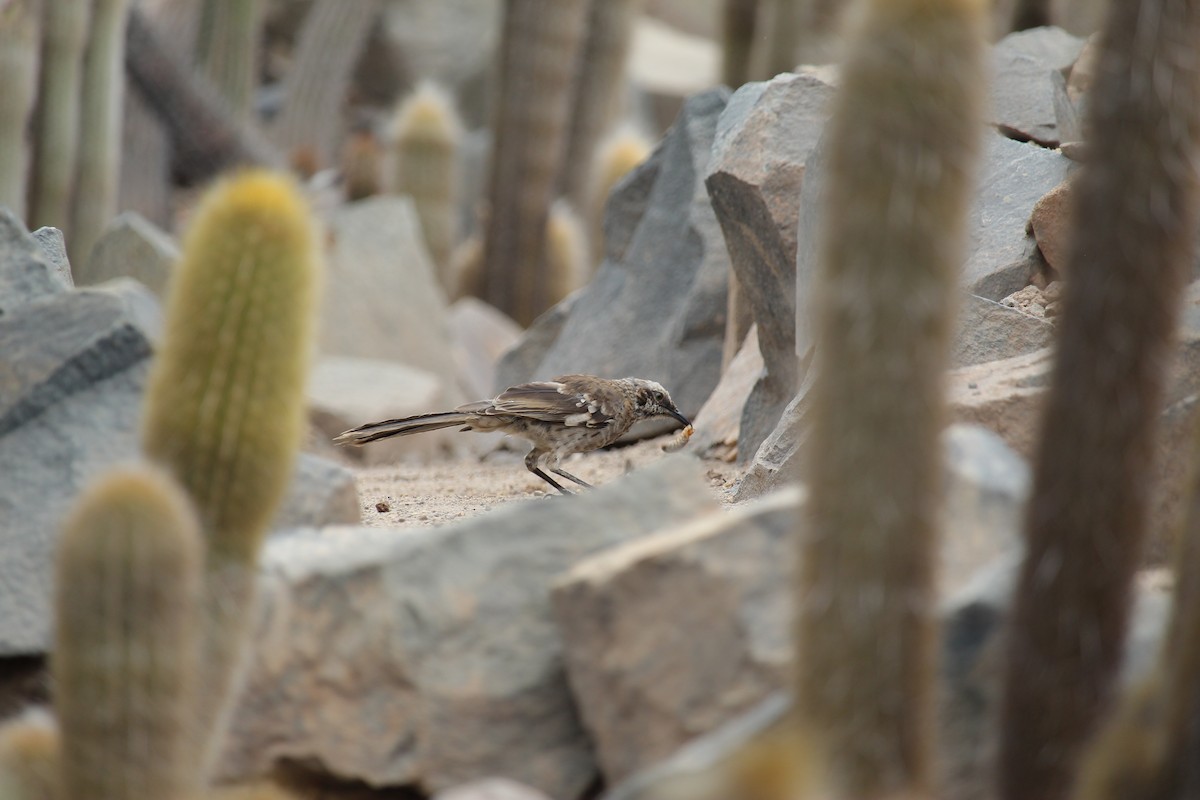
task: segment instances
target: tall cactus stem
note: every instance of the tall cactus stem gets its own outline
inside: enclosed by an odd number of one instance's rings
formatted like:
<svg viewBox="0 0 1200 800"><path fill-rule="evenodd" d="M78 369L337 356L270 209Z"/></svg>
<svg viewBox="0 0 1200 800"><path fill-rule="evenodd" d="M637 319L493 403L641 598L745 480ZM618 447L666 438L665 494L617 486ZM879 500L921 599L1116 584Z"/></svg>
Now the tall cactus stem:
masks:
<svg viewBox="0 0 1200 800"><path fill-rule="evenodd" d="M597 144L619 119L626 88L626 68L634 21L640 9L641 0L590 0L585 40L576 71L572 92L572 112L568 123L567 142L559 181L560 192L576 210L588 208L592 168Z"/></svg>
<svg viewBox="0 0 1200 800"><path fill-rule="evenodd" d="M422 82L397 110L390 134L393 166L389 191L410 196L414 203L426 244L436 267L441 285L448 293L453 289L450 271L451 254L458 241L458 211L457 200L463 127L449 95L431 82Z"/></svg>
<svg viewBox="0 0 1200 800"><path fill-rule="evenodd" d="M78 265L86 263L93 245L116 213L122 139L125 29L130 0L95 0L84 67L81 125L86 134L80 138L75 186L72 199L71 235L67 242L70 259Z"/></svg>
<svg viewBox="0 0 1200 800"><path fill-rule="evenodd" d="M29 166L28 126L33 107L38 77L41 0L12 0L0 10L0 85L5 88L0 94L0 206L6 206L21 218L25 216L26 188Z"/></svg>
<svg viewBox="0 0 1200 800"><path fill-rule="evenodd" d="M28 209L30 228L53 225L70 234L68 222L80 131L80 101L83 63L92 0L43 0L41 66L33 133L33 166L30 178Z"/></svg>
<svg viewBox="0 0 1200 800"><path fill-rule="evenodd" d="M493 127L494 140L490 167L487 216L483 240L483 298L525 326L550 305L544 253L545 227L565 149L570 100L572 70L567 65L575 64L582 44L587 7L585 0L505 0L502 38L499 48L499 77Z"/></svg>
<svg viewBox="0 0 1200 800"><path fill-rule="evenodd" d="M830 798L932 796L936 522L941 471L939 437L945 419L943 385L977 151L983 130L983 13L979 0L868 0L853 39L828 132L831 144L827 219L820 246L821 266L814 304L818 320L818 371L811 391L813 422L806 462L810 499L797 591L797 717L805 740L816 743L828 768Z"/></svg>

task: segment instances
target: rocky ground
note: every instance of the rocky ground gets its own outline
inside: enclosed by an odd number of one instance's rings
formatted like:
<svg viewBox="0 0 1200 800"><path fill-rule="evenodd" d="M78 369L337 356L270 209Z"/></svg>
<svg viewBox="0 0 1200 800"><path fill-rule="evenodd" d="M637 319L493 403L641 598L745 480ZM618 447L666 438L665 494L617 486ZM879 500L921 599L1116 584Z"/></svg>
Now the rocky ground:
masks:
<svg viewBox="0 0 1200 800"><path fill-rule="evenodd" d="M560 499L559 494L538 478L527 472L523 464L524 447L518 442L511 446L500 446L482 456L470 456L424 464L401 464L356 469L356 475L361 521L364 526L398 529L433 526L477 516L502 505L530 498ZM663 458L662 445L673 437L666 436L606 451L578 455L567 462L570 471L598 487ZM738 470L735 464L713 459L704 460L705 474L714 497L727 504Z"/></svg>

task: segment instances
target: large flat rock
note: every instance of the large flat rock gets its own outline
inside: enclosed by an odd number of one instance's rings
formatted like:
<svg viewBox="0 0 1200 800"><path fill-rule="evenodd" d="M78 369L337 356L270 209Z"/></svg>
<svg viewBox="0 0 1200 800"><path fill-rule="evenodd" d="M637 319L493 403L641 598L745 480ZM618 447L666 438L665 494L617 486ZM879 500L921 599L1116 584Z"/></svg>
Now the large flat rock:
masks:
<svg viewBox="0 0 1200 800"><path fill-rule="evenodd" d="M741 453L753 454L777 422L785 405L795 394L798 376L795 335L797 237L802 187L806 161L821 136L835 89L815 76L784 73L767 82L747 84L734 93L721 116L705 182L723 232L739 287L758 328L758 342L766 368L747 400L740 425Z"/></svg>
<svg viewBox="0 0 1200 800"><path fill-rule="evenodd" d="M597 774L591 745L579 721L563 673L560 636L552 620L548 589L555 578L588 556L690 518L719 512L695 461L681 453L602 488L573 497L517 502L467 522L434 529L391 530L350 527L298 531L270 542L264 555L264 624L256 636L250 678L227 743L222 773L232 779L263 774L281 760L316 763L333 775L378 786L414 784L430 793L487 776L504 775L558 798L578 797Z"/></svg>
<svg viewBox="0 0 1200 800"><path fill-rule="evenodd" d="M792 654L793 577L802 529L803 493L792 486L756 501L682 523L676 528L608 550L578 565L556 585L552 600L564 641L569 679L607 780L614 784L666 757L687 742L748 710L784 685ZM1020 516L1030 482L1025 464L987 431L958 425L947 432L943 442L947 479L941 509L942 532L936 571L941 598L955 596L979 570L1020 551Z"/></svg>

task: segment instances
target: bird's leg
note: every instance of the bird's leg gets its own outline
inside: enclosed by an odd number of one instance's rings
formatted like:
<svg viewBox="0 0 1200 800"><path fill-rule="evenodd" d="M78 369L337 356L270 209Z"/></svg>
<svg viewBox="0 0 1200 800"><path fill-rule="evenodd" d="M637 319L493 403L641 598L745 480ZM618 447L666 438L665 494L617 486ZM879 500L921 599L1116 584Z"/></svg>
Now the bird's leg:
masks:
<svg viewBox="0 0 1200 800"><path fill-rule="evenodd" d="M564 495L571 495L575 493L566 489L540 469L539 462L544 453L535 448L528 453L525 459L525 465L528 470L548 483Z"/></svg>
<svg viewBox="0 0 1200 800"><path fill-rule="evenodd" d="M564 495L572 495L576 493L566 489L540 469L535 467L531 470L533 473L547 482Z"/></svg>
<svg viewBox="0 0 1200 800"><path fill-rule="evenodd" d="M551 471L561 476L566 478L583 487L590 489L594 488L593 485L562 469L557 467L550 467Z"/></svg>

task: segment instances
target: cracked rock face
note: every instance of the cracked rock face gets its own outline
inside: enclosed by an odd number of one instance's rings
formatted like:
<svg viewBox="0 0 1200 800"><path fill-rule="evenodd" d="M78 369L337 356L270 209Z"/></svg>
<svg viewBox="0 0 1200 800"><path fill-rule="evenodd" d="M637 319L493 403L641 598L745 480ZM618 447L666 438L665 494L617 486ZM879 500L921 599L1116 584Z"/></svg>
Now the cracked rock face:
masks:
<svg viewBox="0 0 1200 800"><path fill-rule="evenodd" d="M442 527L412 530L347 527L297 531L269 542L263 558L263 619L255 638L248 683L226 744L222 777L235 780L265 773L279 760L319 763L328 773L378 786L413 784L434 792L489 775L505 775L557 798L577 797L597 775L593 752L570 696L562 661L562 641L551 614L549 591L554 579L588 556L684 520L720 513L694 460L681 453L610 485L571 498L515 502L476 519Z"/></svg>

